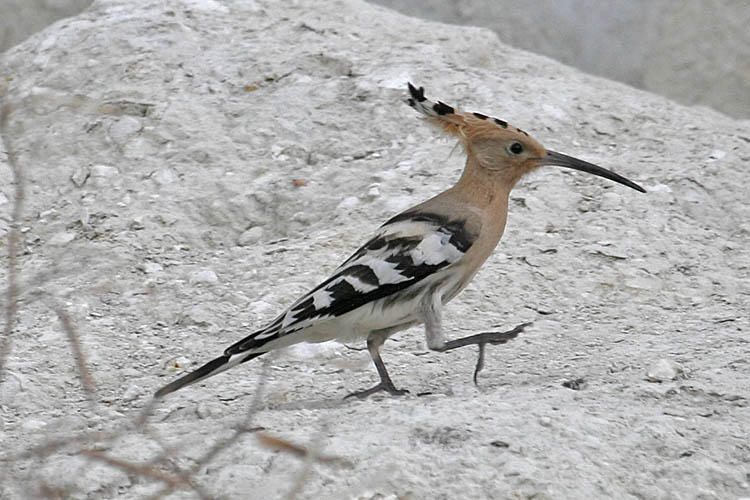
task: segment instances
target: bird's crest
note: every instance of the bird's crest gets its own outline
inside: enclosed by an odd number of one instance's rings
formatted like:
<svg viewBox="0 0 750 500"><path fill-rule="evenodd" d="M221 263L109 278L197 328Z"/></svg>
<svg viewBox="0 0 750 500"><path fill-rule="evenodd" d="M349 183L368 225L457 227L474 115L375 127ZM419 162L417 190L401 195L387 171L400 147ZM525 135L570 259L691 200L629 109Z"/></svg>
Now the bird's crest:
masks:
<svg viewBox="0 0 750 500"><path fill-rule="evenodd" d="M423 87L417 88L408 82L410 97L406 102L412 107L426 117L427 121L438 127L446 133L459 138L465 149L474 138L492 136L507 136L511 134L519 134L528 137L526 132L510 125L506 121L475 112L471 113L457 109L440 101L434 102L425 97Z"/></svg>

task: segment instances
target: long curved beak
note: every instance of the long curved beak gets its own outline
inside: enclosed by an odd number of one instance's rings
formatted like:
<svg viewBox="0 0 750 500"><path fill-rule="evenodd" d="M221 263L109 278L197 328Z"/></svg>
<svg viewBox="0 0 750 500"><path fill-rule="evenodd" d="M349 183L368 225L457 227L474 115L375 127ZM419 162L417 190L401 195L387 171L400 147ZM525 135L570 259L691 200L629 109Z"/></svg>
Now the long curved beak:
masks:
<svg viewBox="0 0 750 500"><path fill-rule="evenodd" d="M646 190L637 184L619 175L612 171L567 155L553 151L547 150L547 156L537 160L539 165L559 166L573 169L589 173L615 181L645 194Z"/></svg>

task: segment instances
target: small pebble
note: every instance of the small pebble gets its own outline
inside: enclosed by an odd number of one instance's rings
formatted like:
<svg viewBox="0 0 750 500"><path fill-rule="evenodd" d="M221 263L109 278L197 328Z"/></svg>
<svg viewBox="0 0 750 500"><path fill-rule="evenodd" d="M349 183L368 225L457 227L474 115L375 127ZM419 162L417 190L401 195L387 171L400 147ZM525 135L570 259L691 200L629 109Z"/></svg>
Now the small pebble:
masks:
<svg viewBox="0 0 750 500"><path fill-rule="evenodd" d="M145 226L142 217L136 217L132 219L131 220L128 226L130 230L141 230L145 229Z"/></svg>
<svg viewBox="0 0 750 500"><path fill-rule="evenodd" d="M562 383L562 386L568 388L572 390L580 390L584 388L585 382L584 378L576 378L578 379L567 380Z"/></svg>
<svg viewBox="0 0 750 500"><path fill-rule="evenodd" d="M180 372L185 370L188 366L192 364L191 359L184 357L175 357L177 358L172 358L165 362L163 366L164 371L168 374L172 374L176 372Z"/></svg>

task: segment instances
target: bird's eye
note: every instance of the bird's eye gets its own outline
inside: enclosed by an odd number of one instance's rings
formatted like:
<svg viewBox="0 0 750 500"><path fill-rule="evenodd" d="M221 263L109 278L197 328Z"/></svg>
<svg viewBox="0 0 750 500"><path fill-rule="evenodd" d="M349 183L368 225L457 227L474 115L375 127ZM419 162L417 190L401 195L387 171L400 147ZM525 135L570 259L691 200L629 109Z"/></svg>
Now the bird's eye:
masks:
<svg viewBox="0 0 750 500"><path fill-rule="evenodd" d="M510 145L509 150L512 154L517 155L521 154L524 150L523 146L520 142L515 142Z"/></svg>

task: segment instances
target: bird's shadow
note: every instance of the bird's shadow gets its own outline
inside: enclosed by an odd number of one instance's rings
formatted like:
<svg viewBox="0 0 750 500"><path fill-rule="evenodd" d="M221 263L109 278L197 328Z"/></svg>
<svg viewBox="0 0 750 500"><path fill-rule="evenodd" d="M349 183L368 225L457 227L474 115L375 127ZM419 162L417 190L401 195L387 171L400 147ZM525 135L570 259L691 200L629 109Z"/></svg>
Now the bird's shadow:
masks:
<svg viewBox="0 0 750 500"><path fill-rule="evenodd" d="M345 395L322 398L315 398L297 399L289 402L265 404L262 408L263 410L280 411L317 410L334 409L351 406L368 402L378 403L403 402L407 404L415 400L419 400L429 397L450 397L454 393L449 389L442 390L438 388L424 388L417 391L416 389L404 397L396 397L384 393L371 396L365 399L351 398L345 398Z"/></svg>

